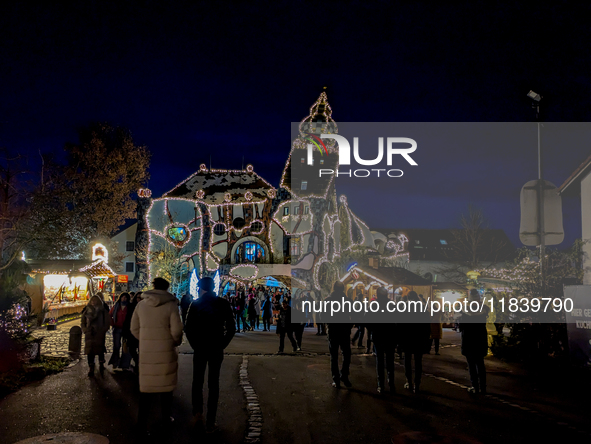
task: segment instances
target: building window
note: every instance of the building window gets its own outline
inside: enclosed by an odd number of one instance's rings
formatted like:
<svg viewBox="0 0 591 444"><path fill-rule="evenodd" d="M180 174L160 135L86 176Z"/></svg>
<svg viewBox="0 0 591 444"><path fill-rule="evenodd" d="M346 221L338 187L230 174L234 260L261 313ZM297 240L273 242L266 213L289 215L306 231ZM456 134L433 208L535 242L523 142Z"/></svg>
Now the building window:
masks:
<svg viewBox="0 0 591 444"><path fill-rule="evenodd" d="M214 230L214 234L220 236L225 234L226 230L225 224L219 223L215 225L214 224L213 232Z"/></svg>
<svg viewBox="0 0 591 444"><path fill-rule="evenodd" d="M304 164L305 162L305 158L301 158L301 163Z"/></svg>
<svg viewBox="0 0 591 444"><path fill-rule="evenodd" d="M301 190L307 190L307 181L302 181L301 184Z"/></svg>
<svg viewBox="0 0 591 444"><path fill-rule="evenodd" d="M293 256L299 256L300 254L300 248L299 239L290 239L290 255Z"/></svg>
<svg viewBox="0 0 591 444"><path fill-rule="evenodd" d="M289 215L289 207L287 206L284 207L283 215L285 216Z"/></svg>
<svg viewBox="0 0 591 444"><path fill-rule="evenodd" d="M132 252L134 251L134 247L135 245L134 241L127 241L126 244L126 252Z"/></svg>
<svg viewBox="0 0 591 444"><path fill-rule="evenodd" d="M264 262L265 256L265 252L263 246L255 242L244 242L238 246L235 255L235 263L260 263Z"/></svg>
<svg viewBox="0 0 591 444"><path fill-rule="evenodd" d="M300 206L299 208L299 206L295 206L294 209L294 215L299 215Z"/></svg>
<svg viewBox="0 0 591 444"><path fill-rule="evenodd" d="M263 229L263 225L260 221L256 221L252 223L250 229L252 233L260 233Z"/></svg>
<svg viewBox="0 0 591 444"><path fill-rule="evenodd" d="M447 245L447 241L442 239L440 239L441 246L442 245Z"/></svg>
<svg viewBox="0 0 591 444"><path fill-rule="evenodd" d="M307 214L305 215L309 214L309 206L305 206L304 209L304 214Z"/></svg>
<svg viewBox="0 0 591 444"><path fill-rule="evenodd" d="M320 162L321 165L325 164L324 163L324 159L321 159Z"/></svg>
<svg viewBox="0 0 591 444"><path fill-rule="evenodd" d="M125 271L126 273L130 273L134 272L134 262L126 262L125 265Z"/></svg>

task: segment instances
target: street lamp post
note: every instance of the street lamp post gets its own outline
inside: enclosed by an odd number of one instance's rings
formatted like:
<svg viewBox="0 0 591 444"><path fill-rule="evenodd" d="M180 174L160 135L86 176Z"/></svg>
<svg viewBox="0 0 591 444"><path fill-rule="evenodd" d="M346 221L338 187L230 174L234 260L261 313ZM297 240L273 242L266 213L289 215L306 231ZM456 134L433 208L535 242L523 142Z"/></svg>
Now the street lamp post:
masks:
<svg viewBox="0 0 591 444"><path fill-rule="evenodd" d="M542 96L530 90L528 96L532 101L532 107L536 109L537 132L538 140L538 191L537 195L538 201L538 213L537 215L538 225L540 257L540 272L542 296L544 296L544 267L545 245L544 195L544 188L541 145L540 122L540 103Z"/></svg>

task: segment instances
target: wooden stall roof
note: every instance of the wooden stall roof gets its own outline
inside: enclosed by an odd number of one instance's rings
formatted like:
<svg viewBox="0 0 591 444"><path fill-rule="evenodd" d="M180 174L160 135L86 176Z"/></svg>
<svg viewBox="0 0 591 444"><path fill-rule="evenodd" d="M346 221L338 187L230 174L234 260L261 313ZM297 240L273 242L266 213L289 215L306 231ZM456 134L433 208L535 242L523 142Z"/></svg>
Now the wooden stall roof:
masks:
<svg viewBox="0 0 591 444"><path fill-rule="evenodd" d="M116 275L114 271L103 261L103 260L99 259L87 266L80 269L79 271L83 273L92 278L93 277L103 276L110 277L115 277Z"/></svg>
<svg viewBox="0 0 591 444"><path fill-rule="evenodd" d="M69 274L80 269L81 268L92 264L92 262L88 260L27 260L26 262L31 269L31 273L54 274Z"/></svg>
<svg viewBox="0 0 591 444"><path fill-rule="evenodd" d="M467 287L458 284L453 282L439 282L434 284L434 290L437 291L451 291L466 292L468 291Z"/></svg>
<svg viewBox="0 0 591 444"><path fill-rule="evenodd" d="M390 271L392 277L390 281L393 280L394 286L431 286L434 284L429 280L424 278L404 268L398 267L392 267L387 269L392 271Z"/></svg>

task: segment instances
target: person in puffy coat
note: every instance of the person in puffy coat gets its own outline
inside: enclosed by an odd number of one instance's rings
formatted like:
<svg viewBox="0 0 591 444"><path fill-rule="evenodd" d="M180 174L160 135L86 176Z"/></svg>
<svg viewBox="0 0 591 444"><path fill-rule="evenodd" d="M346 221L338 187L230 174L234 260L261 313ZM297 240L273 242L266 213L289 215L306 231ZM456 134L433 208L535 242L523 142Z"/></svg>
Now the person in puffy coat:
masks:
<svg viewBox="0 0 591 444"><path fill-rule="evenodd" d="M89 368L88 376L94 376L95 362L95 358L98 354L100 369L103 373L105 360L104 356L106 349L105 344L106 334L110 327L110 318L108 309L104 305L102 300L96 295L91 297L88 304L81 313L81 329L85 336L84 339L85 343L84 352L87 356Z"/></svg>
<svg viewBox="0 0 591 444"><path fill-rule="evenodd" d="M172 421L170 414L172 406L172 393L177 384L178 356L177 347L182 343L183 327L176 297L167 291L169 284L164 278L155 278L153 282L154 289L142 293L142 300L137 305L134 311L131 322L131 332L139 341L139 381L141 396L138 423L146 426L150 405L153 401L151 394L161 394L162 415L165 423Z"/></svg>

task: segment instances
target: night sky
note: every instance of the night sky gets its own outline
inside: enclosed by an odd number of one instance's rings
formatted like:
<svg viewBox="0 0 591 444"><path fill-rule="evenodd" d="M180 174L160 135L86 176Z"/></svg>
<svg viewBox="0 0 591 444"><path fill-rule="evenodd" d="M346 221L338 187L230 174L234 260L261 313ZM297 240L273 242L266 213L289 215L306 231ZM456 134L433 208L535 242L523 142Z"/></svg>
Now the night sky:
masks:
<svg viewBox="0 0 591 444"><path fill-rule="evenodd" d="M589 56L591 6L575 6L566 2L552 2L553 6L502 5L479 1L440 3L409 2L402 6L384 2L277 2L252 6L226 4L198 5L175 2L76 2L66 7L25 2L0 6L0 146L31 156L31 165L39 162L38 152L60 152L66 141L76 141L76 128L97 120L128 127L137 143L148 145L153 154L149 187L157 197L191 175L203 162L215 168L240 168L250 162L258 173L277 187L290 147L290 122L302 120L325 85L336 122L530 122L536 118L526 94L531 89L543 95L542 119L547 122L591 122L591 60ZM470 203L483 208L492 228L502 228L518 247L520 185L537 177L535 125L531 140L517 147L477 148L442 147L440 152L417 149L418 168L388 187L384 205L378 209L367 198L368 189L342 185L352 209L373 227L406 228L448 228L457 225L459 214ZM545 177L559 186L590 153L590 143L558 143L549 138L544 146L546 158ZM580 211L576 197L564 200L565 246L580 236Z"/></svg>

